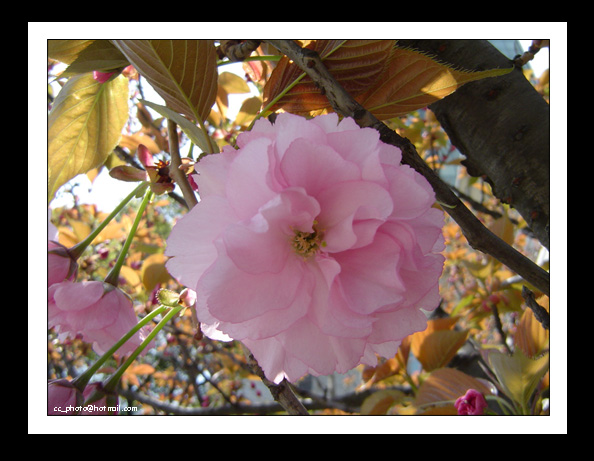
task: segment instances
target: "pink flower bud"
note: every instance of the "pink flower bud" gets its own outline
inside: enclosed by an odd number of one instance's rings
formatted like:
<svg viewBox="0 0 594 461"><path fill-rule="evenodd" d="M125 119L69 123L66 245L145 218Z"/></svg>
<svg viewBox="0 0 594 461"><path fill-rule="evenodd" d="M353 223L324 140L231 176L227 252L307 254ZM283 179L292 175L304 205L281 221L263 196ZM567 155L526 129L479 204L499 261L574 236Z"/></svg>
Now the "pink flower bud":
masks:
<svg viewBox="0 0 594 461"><path fill-rule="evenodd" d="M482 393L474 389L469 389L464 396L457 399L454 405L457 410L458 415L483 415L488 405Z"/></svg>
<svg viewBox="0 0 594 461"><path fill-rule="evenodd" d="M74 280L78 267L77 263L72 258L64 246L54 241L48 240L48 287L54 284L67 280Z"/></svg>
<svg viewBox="0 0 594 461"><path fill-rule="evenodd" d="M93 77L96 81L100 83L104 83L108 81L115 73L114 71L110 72L107 72L93 71Z"/></svg>
<svg viewBox="0 0 594 461"><path fill-rule="evenodd" d="M141 144L139 144L137 150L137 154L138 158L142 164L146 167L152 167L156 166L154 164L153 157L149 150L145 145Z"/></svg>

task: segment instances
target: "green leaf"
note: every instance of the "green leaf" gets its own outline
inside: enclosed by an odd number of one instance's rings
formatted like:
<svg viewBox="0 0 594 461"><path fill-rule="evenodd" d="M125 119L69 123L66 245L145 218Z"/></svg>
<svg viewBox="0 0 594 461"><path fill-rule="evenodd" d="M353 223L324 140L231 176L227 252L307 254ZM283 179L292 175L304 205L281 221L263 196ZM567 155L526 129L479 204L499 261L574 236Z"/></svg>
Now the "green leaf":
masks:
<svg viewBox="0 0 594 461"><path fill-rule="evenodd" d="M547 353L537 359L532 359L525 356L519 348L514 352L513 356L509 356L498 351L493 351L489 352L488 357L489 364L501 386L503 391L506 395L517 403L524 409L528 408L529 400L540 380L546 373L549 368L549 354Z"/></svg>
<svg viewBox="0 0 594 461"><path fill-rule="evenodd" d="M123 75L103 84L94 80L91 72L70 78L57 96L48 118L48 200L51 200L59 187L77 175L84 173L103 164L120 140L122 130L128 118L128 81Z"/></svg>
<svg viewBox="0 0 594 461"><path fill-rule="evenodd" d="M213 40L113 40L112 42L147 80L159 95L165 100L167 107L181 114L185 115L195 122L202 123L208 115L215 100L217 91L217 57Z"/></svg>
<svg viewBox="0 0 594 461"><path fill-rule="evenodd" d="M218 147L215 142L210 142L210 140L198 126L183 116L167 107L144 100L140 100L140 102L154 110L164 117L171 120L177 124L188 137L190 141L200 148L203 152L210 153L218 153Z"/></svg>

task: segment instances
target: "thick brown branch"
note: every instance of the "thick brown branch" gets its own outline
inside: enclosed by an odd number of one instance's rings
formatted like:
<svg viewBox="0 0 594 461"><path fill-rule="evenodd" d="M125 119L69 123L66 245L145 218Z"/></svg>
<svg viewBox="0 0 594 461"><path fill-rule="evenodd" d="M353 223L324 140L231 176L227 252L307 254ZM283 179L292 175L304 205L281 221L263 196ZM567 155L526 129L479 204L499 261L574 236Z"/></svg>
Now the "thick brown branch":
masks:
<svg viewBox="0 0 594 461"><path fill-rule="evenodd" d="M324 65L317 53L300 47L297 43L291 40L266 40L297 64L323 91L334 111L345 117L352 117L362 127L374 127L380 134L380 140L402 149L403 161L425 177L434 189L438 201L443 204L446 212L458 223L471 246L476 249L492 256L520 275L528 282L548 296L550 289L550 279L548 273L487 229L480 221L460 200L452 191L431 169L418 154L415 147L409 140L398 135L363 107L337 82Z"/></svg>

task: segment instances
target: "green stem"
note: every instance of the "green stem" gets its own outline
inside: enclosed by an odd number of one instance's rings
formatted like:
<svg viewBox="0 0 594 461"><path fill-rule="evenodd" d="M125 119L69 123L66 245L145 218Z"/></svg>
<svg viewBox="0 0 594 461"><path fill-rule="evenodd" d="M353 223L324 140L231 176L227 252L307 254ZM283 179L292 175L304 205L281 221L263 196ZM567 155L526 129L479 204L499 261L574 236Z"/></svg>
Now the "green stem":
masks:
<svg viewBox="0 0 594 461"><path fill-rule="evenodd" d="M167 313L140 345L128 358L109 379L103 386L103 390L106 392L113 392L115 391L121 377L125 371L133 362L137 357L154 338L161 329L177 314L185 307L180 304L178 307L170 308L166 306L160 306L157 310L161 311L167 309L171 309Z"/></svg>
<svg viewBox="0 0 594 461"><path fill-rule="evenodd" d="M91 243L99 234L111 221L128 203L135 196L148 186L149 183L143 182L130 193L102 222L94 231L82 241L72 247L68 251L73 259L73 260L77 260Z"/></svg>
<svg viewBox="0 0 594 461"><path fill-rule="evenodd" d="M243 60L242 62L253 61L278 61L283 57L280 55L264 55L260 56L251 56ZM237 62L236 61L224 60L219 60L221 61L217 61L217 66L222 66L232 64L236 64Z"/></svg>
<svg viewBox="0 0 594 461"><path fill-rule="evenodd" d="M73 380L73 384L82 392L92 377L103 364L124 344L143 327L149 323L152 319L167 309L165 306L159 306L144 317L137 324L106 352L88 369L80 376Z"/></svg>
<svg viewBox="0 0 594 461"><path fill-rule="evenodd" d="M265 116L271 107L279 100L289 91L303 79L307 74L303 73L298 77L289 85L276 97L271 101L258 113L252 121L247 130L247 132L251 130L255 122L256 121L263 116Z"/></svg>
<svg viewBox="0 0 594 461"><path fill-rule="evenodd" d="M128 251L130 247L145 209L152 198L153 194L150 188L148 188L145 193L143 200L139 208L131 229L122 249L114 266L105 278L105 282L117 287L120 270L125 260Z"/></svg>
<svg viewBox="0 0 594 461"><path fill-rule="evenodd" d="M484 397L487 400L491 400L497 402L502 410L506 416L510 414L514 415L517 414L517 410L504 399L498 396L492 395L488 395ZM510 412L509 414L506 410L506 408L511 411Z"/></svg>

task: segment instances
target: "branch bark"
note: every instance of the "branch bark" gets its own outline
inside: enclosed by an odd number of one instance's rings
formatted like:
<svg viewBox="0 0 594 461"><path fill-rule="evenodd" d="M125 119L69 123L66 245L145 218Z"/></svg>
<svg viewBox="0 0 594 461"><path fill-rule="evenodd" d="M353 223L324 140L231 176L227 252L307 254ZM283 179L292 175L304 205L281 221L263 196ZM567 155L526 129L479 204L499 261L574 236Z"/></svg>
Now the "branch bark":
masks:
<svg viewBox="0 0 594 461"><path fill-rule="evenodd" d="M403 161L425 177L434 189L438 201L444 204L444 209L460 226L470 245L474 248L492 256L510 268L543 293L549 296L550 286L549 273L520 253L486 228L480 221L460 200L447 185L431 169L418 154L413 144L390 129L352 98L333 77L326 68L317 53L301 47L293 40L266 40L295 62L325 93L334 111L345 117L351 117L362 127L373 127L379 132L381 140L402 149Z"/></svg>
<svg viewBox="0 0 594 461"><path fill-rule="evenodd" d="M520 68L516 68L513 72L497 78L490 78L468 83L449 96L429 106L448 135L451 141L466 158L463 162L470 175L485 178L491 185L495 196L517 209L543 245L549 249L550 240L550 106L524 76ZM506 57L486 40L401 40L398 45L409 46L434 56L439 59L464 68L477 70L500 67L509 67L515 63Z"/></svg>

